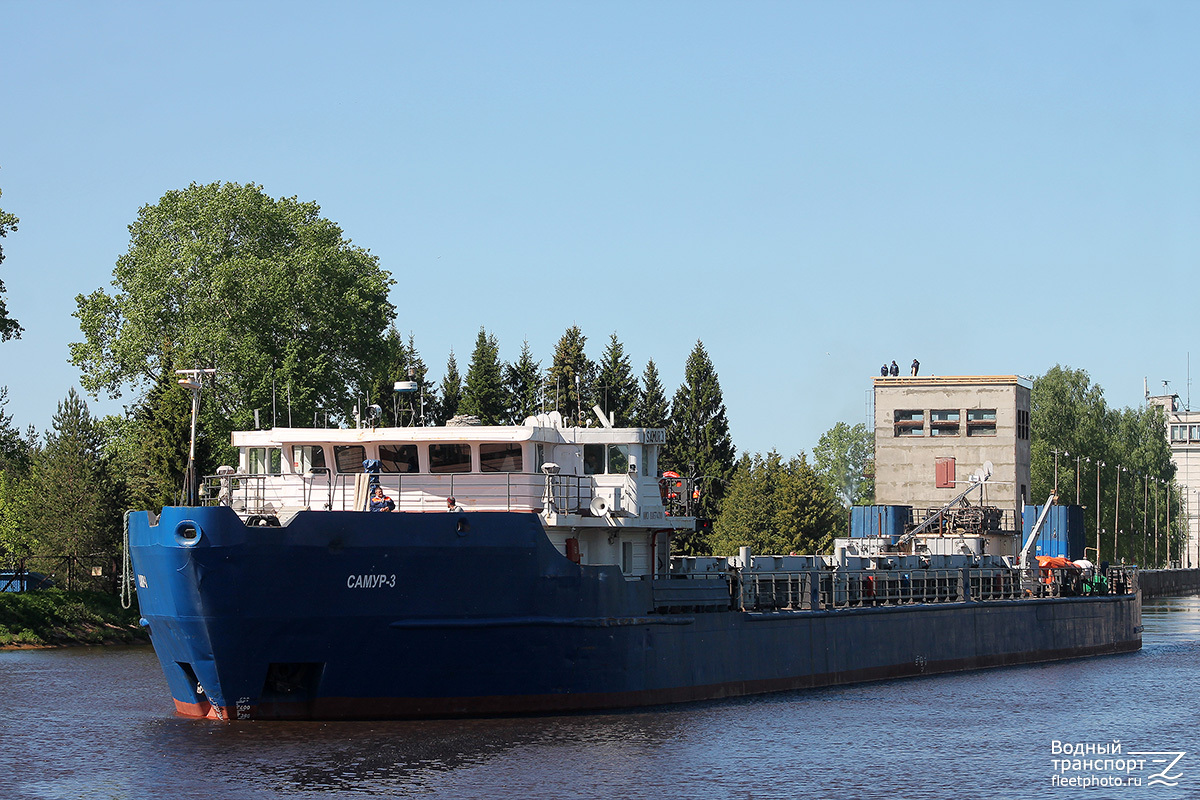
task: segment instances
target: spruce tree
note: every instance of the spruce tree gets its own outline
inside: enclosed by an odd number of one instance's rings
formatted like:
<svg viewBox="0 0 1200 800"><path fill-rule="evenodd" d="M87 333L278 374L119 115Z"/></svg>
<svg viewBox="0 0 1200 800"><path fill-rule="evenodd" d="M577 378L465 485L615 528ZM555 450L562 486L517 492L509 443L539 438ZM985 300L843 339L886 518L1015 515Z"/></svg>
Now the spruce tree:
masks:
<svg viewBox="0 0 1200 800"><path fill-rule="evenodd" d="M667 428L669 421L669 415L670 407L654 361L650 359L647 364L642 377L642 386L639 392L639 396L634 415L634 424L639 427L648 428Z"/></svg>
<svg viewBox="0 0 1200 800"><path fill-rule="evenodd" d="M702 342L698 340L686 363L684 382L674 396L663 463L681 474L700 479L701 495L697 516L712 517L716 515L734 469L735 450L729 431L727 415L717 374Z"/></svg>
<svg viewBox="0 0 1200 800"><path fill-rule="evenodd" d="M835 536L848 534L848 519L833 489L809 463L803 452L788 464L775 490L775 517L773 526L783 541L787 542L788 552L808 554L829 552Z"/></svg>
<svg viewBox="0 0 1200 800"><path fill-rule="evenodd" d="M162 374L141 404L134 410L133 419L119 434L130 444L130 456L122 465L131 505L136 508L157 510L164 506L181 504L184 478L189 454L191 430L191 394L177 384L174 372ZM196 454L197 476L209 475L215 472L211 437L207 434L208 428L202 421L197 427Z"/></svg>
<svg viewBox="0 0 1200 800"><path fill-rule="evenodd" d="M527 339L525 340L518 360L505 366L505 382L508 410L508 423L519 424L530 416L536 415L541 410L542 376L539 362L534 361Z"/></svg>
<svg viewBox="0 0 1200 800"><path fill-rule="evenodd" d="M95 558L106 562L115 555L120 523L119 505L105 465L101 458L102 442L86 404L72 388L66 400L60 402L52 421L52 430L47 432L45 446L35 459L29 483L29 503L23 516L41 553L68 558L67 589L79 588L77 567L87 568Z"/></svg>
<svg viewBox="0 0 1200 800"><path fill-rule="evenodd" d="M803 453L787 462L773 451L765 455L743 456L738 463L709 542L694 541L686 543L698 551L718 555L735 555L741 546L749 546L754 553L765 555L828 553L834 536L843 533L846 527L846 517L832 489L812 468Z"/></svg>
<svg viewBox="0 0 1200 800"><path fill-rule="evenodd" d="M506 407L497 339L481 326L466 378L458 413L476 415L484 425L498 425L504 421Z"/></svg>
<svg viewBox="0 0 1200 800"><path fill-rule="evenodd" d="M554 398L555 405L568 425L578 425L583 418L585 403L583 399L590 395L595 368L583 349L587 340L578 326L572 326L561 337L556 347L552 365L547 373L545 387L547 400Z"/></svg>
<svg viewBox="0 0 1200 800"><path fill-rule="evenodd" d="M638 381L632 372L629 357L625 354L623 346L614 331L601 358L596 379L593 385L592 402L597 405L607 414L615 414L615 423L617 427L624 427L632 424L639 395Z"/></svg>
<svg viewBox="0 0 1200 800"><path fill-rule="evenodd" d="M440 395L440 401L437 405L434 424L443 424L458 413L461 397L461 380L453 350L451 350L447 363L446 372L441 382Z"/></svg>
<svg viewBox="0 0 1200 800"><path fill-rule="evenodd" d="M402 371L395 380L402 381L413 380L417 385L417 391L409 398L399 397L398 406L408 405L411 412L411 419L404 419L403 411L399 412L402 419L396 423L405 422L415 425L424 425L430 409L436 408L438 403L438 390L429 381L427 375L428 370L415 344L415 335L410 332L407 344L403 349Z"/></svg>

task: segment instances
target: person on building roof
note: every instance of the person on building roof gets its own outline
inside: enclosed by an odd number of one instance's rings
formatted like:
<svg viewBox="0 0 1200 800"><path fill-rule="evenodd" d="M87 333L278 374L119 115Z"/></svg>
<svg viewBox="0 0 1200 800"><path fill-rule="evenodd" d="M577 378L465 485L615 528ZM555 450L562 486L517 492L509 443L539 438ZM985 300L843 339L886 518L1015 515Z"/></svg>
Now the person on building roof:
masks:
<svg viewBox="0 0 1200 800"><path fill-rule="evenodd" d="M914 358L911 365L911 375L915 378L918 374L919 368L919 361L915 358Z"/></svg>
<svg viewBox="0 0 1200 800"><path fill-rule="evenodd" d="M881 367L881 371L880 373L882 377L887 377L889 373L888 366L885 362Z"/></svg>
<svg viewBox="0 0 1200 800"><path fill-rule="evenodd" d="M370 499L369 508L370 512L390 512L395 510L395 502L385 495L381 486L376 486Z"/></svg>
<svg viewBox="0 0 1200 800"><path fill-rule="evenodd" d="M899 370L898 366L894 360L890 364L889 372L890 376L895 377L899 375Z"/></svg>

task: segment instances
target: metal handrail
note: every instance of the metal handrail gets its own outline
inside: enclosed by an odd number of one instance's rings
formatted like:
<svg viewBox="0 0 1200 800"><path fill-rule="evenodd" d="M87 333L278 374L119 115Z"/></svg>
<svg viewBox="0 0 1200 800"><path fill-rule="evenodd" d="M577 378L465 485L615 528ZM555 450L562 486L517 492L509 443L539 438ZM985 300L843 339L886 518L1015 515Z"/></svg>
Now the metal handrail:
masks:
<svg viewBox="0 0 1200 800"><path fill-rule="evenodd" d="M735 572L735 606L745 611L820 610L935 603L1007 601L1055 597L1127 595L1137 593L1137 567L1112 567L1098 580L1086 571L1067 568L1042 569L978 568L962 568L845 570L815 570L791 572ZM672 577L691 578L687 573Z"/></svg>
<svg viewBox="0 0 1200 800"><path fill-rule="evenodd" d="M465 473L425 474L378 473L371 475L371 484L383 486L385 492L394 493L393 499L399 511L444 511L446 498L454 495L466 510L513 511L541 511L544 504L544 476L531 473ZM203 505L230 505L240 513L253 515L276 514L289 506L296 510L312 508L314 499L324 500L323 509L353 510L355 482L362 473L314 473L299 475L288 473L277 475L232 473L204 476L201 497ZM554 476L577 481L570 497L584 497L583 508L595 493L589 479L572 476Z"/></svg>

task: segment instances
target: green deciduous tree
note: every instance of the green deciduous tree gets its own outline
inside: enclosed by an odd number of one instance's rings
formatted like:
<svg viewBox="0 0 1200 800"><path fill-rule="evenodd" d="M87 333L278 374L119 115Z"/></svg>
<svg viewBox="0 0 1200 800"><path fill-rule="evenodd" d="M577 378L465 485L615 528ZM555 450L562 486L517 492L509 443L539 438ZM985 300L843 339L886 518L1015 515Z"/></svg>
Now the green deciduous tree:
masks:
<svg viewBox="0 0 1200 800"><path fill-rule="evenodd" d="M505 381L508 410L508 421L512 424L519 424L529 417L537 414L541 409L541 397L543 381L539 362L534 360L528 341L525 340L518 361L505 365Z"/></svg>
<svg viewBox="0 0 1200 800"><path fill-rule="evenodd" d="M777 452L742 456L738 463L709 543L709 550L716 555L734 555L741 546L749 546L755 554L810 554L828 551L834 537L845 528L843 509L828 484L814 471L803 454L784 462Z"/></svg>
<svg viewBox="0 0 1200 800"><path fill-rule="evenodd" d="M698 516L715 517L735 465L735 449L730 434L726 410L717 374L702 343L698 340L686 363L684 381L673 398L666 446L662 465L685 475L701 478L702 489Z"/></svg>
<svg viewBox="0 0 1200 800"><path fill-rule="evenodd" d="M617 336L614 332L597 366L598 370L592 391L592 403L599 406L607 414L615 414L615 426L624 427L632 424L639 398L639 388L637 379L632 372L630 360Z"/></svg>
<svg viewBox="0 0 1200 800"><path fill-rule="evenodd" d="M873 502L874 490L874 433L861 423L852 426L839 422L821 436L813 452L816 471L835 491L843 505L868 505Z"/></svg>
<svg viewBox="0 0 1200 800"><path fill-rule="evenodd" d="M13 562L28 557L34 553L36 543L24 518L25 509L29 507L28 479L18 472L11 470L0 470L0 566L8 566Z"/></svg>
<svg viewBox="0 0 1200 800"><path fill-rule="evenodd" d="M19 338L23 330L15 318L10 317L4 297L5 291L4 283L0 280L0 341L5 341L14 338ZM19 220L16 216L0 209L0 239L6 237L9 232L16 231ZM4 257L2 242L0 242L0 264L2 264Z"/></svg>
<svg viewBox="0 0 1200 800"><path fill-rule="evenodd" d="M1153 564L1155 516L1163 546L1159 553L1160 564L1166 557L1168 503L1165 489L1161 490L1157 513L1153 502L1154 488L1174 479L1175 472L1167 439L1165 418L1158 405L1132 409L1110 409L1100 386L1092 384L1087 372L1057 365L1032 383L1030 424L1031 440L1032 502L1042 503L1056 485L1060 503L1084 505L1088 547L1094 547L1097 526L1101 529L1100 559L1112 562L1122 559ZM1174 525L1181 512L1177 487L1171 489L1171 557L1177 556L1184 532ZM1096 502L1097 476L1100 490L1099 508ZM1122 467L1118 499L1118 469Z"/></svg>
<svg viewBox="0 0 1200 800"><path fill-rule="evenodd" d="M667 428L669 421L670 407L654 361L650 359L644 370L637 404L635 408L634 425L645 428Z"/></svg>
<svg viewBox="0 0 1200 800"><path fill-rule="evenodd" d="M562 336L556 346L551 367L547 371L545 389L547 398L554 398L555 406L562 414L567 424L572 425L580 424L587 413L585 398L590 397L595 373L595 366L585 353L586 338L578 326L571 326Z"/></svg>
<svg viewBox="0 0 1200 800"><path fill-rule="evenodd" d="M458 413L476 415L484 425L499 425L506 420L506 400L497 338L481 327L479 331L466 378Z"/></svg>
<svg viewBox="0 0 1200 800"><path fill-rule="evenodd" d="M24 439L14 424L12 416L3 410L8 401L8 387L0 387L0 472L7 471L23 472L28 465L31 452L31 443Z"/></svg>
<svg viewBox="0 0 1200 800"><path fill-rule="evenodd" d="M102 289L76 298L83 341L71 345L71 359L81 370L84 389L118 395L128 384L143 389L174 369L214 365L219 371L211 396L231 427L249 427L254 408L270 408L273 391L288 392L296 419L310 419L316 410L337 409L343 418L387 363L383 335L395 310L386 297L392 281L373 255L347 241L336 224L320 216L319 206L292 198L271 199L255 184L216 183L168 192L155 204L142 207L130 229L130 248L116 263L111 295Z"/></svg>

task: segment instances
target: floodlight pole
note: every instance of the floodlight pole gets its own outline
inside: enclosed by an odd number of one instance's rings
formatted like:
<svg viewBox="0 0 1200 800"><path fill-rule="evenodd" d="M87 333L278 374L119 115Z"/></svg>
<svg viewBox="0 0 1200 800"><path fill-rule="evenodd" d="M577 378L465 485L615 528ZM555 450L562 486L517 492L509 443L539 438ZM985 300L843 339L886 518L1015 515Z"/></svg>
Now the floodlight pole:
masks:
<svg viewBox="0 0 1200 800"><path fill-rule="evenodd" d="M201 381L205 375L216 375L216 369L193 369L189 370L175 370L176 375L182 375L178 382L181 387L192 390L191 426L190 433L189 456L185 474L183 492L184 505L193 507L196 503L195 456L196 433L198 416Z"/></svg>

